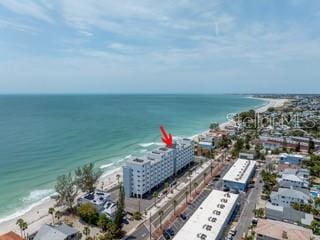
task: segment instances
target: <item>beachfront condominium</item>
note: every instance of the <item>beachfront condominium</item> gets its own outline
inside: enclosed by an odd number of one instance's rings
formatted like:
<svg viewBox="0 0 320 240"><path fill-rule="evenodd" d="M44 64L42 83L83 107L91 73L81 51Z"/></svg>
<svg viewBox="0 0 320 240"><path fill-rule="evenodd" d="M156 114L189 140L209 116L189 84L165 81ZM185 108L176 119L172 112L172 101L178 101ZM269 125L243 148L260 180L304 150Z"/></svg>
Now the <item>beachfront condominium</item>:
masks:
<svg viewBox="0 0 320 240"><path fill-rule="evenodd" d="M124 190L127 197L142 197L163 183L169 178L173 176L193 161L194 153L193 141L189 139L182 139L176 140L172 147L160 147L152 151L141 157L133 157L127 160L126 164L123 167L123 178Z"/></svg>

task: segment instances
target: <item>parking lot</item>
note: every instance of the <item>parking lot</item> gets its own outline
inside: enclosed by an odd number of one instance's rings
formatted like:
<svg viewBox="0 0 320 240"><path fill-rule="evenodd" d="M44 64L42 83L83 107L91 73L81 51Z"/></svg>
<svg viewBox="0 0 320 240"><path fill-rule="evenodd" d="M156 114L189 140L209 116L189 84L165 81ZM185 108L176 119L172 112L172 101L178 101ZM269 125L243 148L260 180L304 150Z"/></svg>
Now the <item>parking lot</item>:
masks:
<svg viewBox="0 0 320 240"><path fill-rule="evenodd" d="M188 219L184 220L180 217L179 217L175 220L171 226L171 229L176 233L183 227L186 222L192 215L197 209L201 204L207 197L214 188L214 186L208 186L205 190L201 192L193 202L188 207L183 213L187 218ZM159 239L164 240L165 240L165 238L163 236Z"/></svg>

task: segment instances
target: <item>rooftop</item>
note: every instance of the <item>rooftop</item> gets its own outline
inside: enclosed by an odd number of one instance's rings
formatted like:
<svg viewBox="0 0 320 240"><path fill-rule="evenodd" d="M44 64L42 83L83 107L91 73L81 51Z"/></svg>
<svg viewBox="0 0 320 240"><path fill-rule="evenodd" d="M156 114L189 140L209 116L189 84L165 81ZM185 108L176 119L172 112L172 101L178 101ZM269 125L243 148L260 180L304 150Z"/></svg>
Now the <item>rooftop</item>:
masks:
<svg viewBox="0 0 320 240"><path fill-rule="evenodd" d="M5 234L0 236L0 240L23 240L20 236L15 233L11 231L12 232L9 232Z"/></svg>
<svg viewBox="0 0 320 240"><path fill-rule="evenodd" d="M79 198L79 201L84 201L89 202L95 205L100 205L105 203L106 201L110 199L110 193L108 193L100 191L96 191L91 193L86 194Z"/></svg>
<svg viewBox="0 0 320 240"><path fill-rule="evenodd" d="M206 239L213 240L218 238L226 223L238 199L238 195L236 194L228 193L216 190L213 190L187 222L177 234L174 238L174 240L193 240L197 239L197 234L204 234L208 237Z"/></svg>
<svg viewBox="0 0 320 240"><path fill-rule="evenodd" d="M310 199L309 192L307 189L299 188L279 188L277 192L271 192L271 193L270 197L272 197L279 194L282 196L293 197L303 199Z"/></svg>
<svg viewBox="0 0 320 240"><path fill-rule="evenodd" d="M300 222L305 225L309 225L313 222L313 216L314 215L303 212L294 209L290 207L285 207L272 205L270 202L267 202L266 207L266 214L267 218L274 219L271 217L276 217L275 220L278 220L283 219L295 222Z"/></svg>
<svg viewBox="0 0 320 240"><path fill-rule="evenodd" d="M308 229L292 224L285 223L283 222L266 219L259 219L258 222L257 226L255 230L257 234L259 234L270 237L270 238L279 239L301 240L310 240L312 236L312 230Z"/></svg>
<svg viewBox="0 0 320 240"><path fill-rule="evenodd" d="M281 152L280 157L293 157L300 158L304 158L304 156L299 154L294 154L282 153Z"/></svg>
<svg viewBox="0 0 320 240"><path fill-rule="evenodd" d="M256 162L257 161L242 159L239 158L233 165L225 175L223 178L224 181L229 181L241 183L245 184L248 180L251 174L254 169Z"/></svg>
<svg viewBox="0 0 320 240"><path fill-rule="evenodd" d="M44 225L43 225L35 236L34 240L63 240L68 236L79 233L79 231L65 224L64 224L53 226L46 224Z"/></svg>

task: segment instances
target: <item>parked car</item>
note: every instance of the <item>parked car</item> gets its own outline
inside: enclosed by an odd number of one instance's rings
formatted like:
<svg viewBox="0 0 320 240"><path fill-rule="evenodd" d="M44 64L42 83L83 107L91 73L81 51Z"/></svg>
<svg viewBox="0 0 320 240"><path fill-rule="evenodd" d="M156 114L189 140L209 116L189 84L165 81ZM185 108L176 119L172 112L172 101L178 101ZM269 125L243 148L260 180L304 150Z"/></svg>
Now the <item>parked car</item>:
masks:
<svg viewBox="0 0 320 240"><path fill-rule="evenodd" d="M229 192L230 190L230 188L225 186L223 188L224 193L225 192Z"/></svg>
<svg viewBox="0 0 320 240"><path fill-rule="evenodd" d="M163 233L164 238L168 240L168 239L172 239L171 238L170 234L165 231Z"/></svg>
<svg viewBox="0 0 320 240"><path fill-rule="evenodd" d="M183 214L180 214L180 218L183 220L186 220L187 218L187 216Z"/></svg>
<svg viewBox="0 0 320 240"><path fill-rule="evenodd" d="M170 228L169 228L165 230L170 236L174 236L175 234L174 230Z"/></svg>

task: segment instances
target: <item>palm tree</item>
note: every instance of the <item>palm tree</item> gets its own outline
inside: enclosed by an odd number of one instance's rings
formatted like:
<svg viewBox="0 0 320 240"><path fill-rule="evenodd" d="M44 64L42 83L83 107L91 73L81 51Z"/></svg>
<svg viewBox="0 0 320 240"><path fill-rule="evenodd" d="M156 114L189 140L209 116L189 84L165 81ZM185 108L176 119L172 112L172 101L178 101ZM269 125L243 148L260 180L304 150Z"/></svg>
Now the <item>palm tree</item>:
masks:
<svg viewBox="0 0 320 240"><path fill-rule="evenodd" d="M161 210L158 212L159 216L160 224L160 228L162 228L162 218L164 213L163 210Z"/></svg>
<svg viewBox="0 0 320 240"><path fill-rule="evenodd" d="M25 238L26 240L27 238L27 237L25 233L25 232L28 228L28 226L27 222L24 221L23 226L23 230Z"/></svg>
<svg viewBox="0 0 320 240"><path fill-rule="evenodd" d="M58 220L58 223L60 219L62 215L62 213L60 211L56 211L55 214L55 218L59 219Z"/></svg>
<svg viewBox="0 0 320 240"><path fill-rule="evenodd" d="M207 174L208 173L204 172L203 177L203 181L205 184L205 180L207 176Z"/></svg>
<svg viewBox="0 0 320 240"><path fill-rule="evenodd" d="M155 208L156 207L158 195L158 193L156 192L153 193L154 203Z"/></svg>
<svg viewBox="0 0 320 240"><path fill-rule="evenodd" d="M85 226L83 230L83 234L87 237L90 233L90 228L87 226Z"/></svg>
<svg viewBox="0 0 320 240"><path fill-rule="evenodd" d="M51 206L48 210L48 214L52 215L52 224L54 224L54 215L55 209L52 207Z"/></svg>
<svg viewBox="0 0 320 240"><path fill-rule="evenodd" d="M194 182L193 186L194 184L194 188L196 194L197 193L197 189L198 183L196 182Z"/></svg>
<svg viewBox="0 0 320 240"><path fill-rule="evenodd" d="M188 203L188 199L189 191L186 191L185 193L186 205Z"/></svg>
<svg viewBox="0 0 320 240"><path fill-rule="evenodd" d="M116 176L118 184L119 186L120 184L120 174L117 174Z"/></svg>
<svg viewBox="0 0 320 240"><path fill-rule="evenodd" d="M166 182L165 181L164 186L166 190L166 198L168 194L168 189L170 185L168 184L170 183Z"/></svg>
<svg viewBox="0 0 320 240"><path fill-rule="evenodd" d="M189 170L189 192L191 198L191 186L192 174L192 170Z"/></svg>
<svg viewBox="0 0 320 240"><path fill-rule="evenodd" d="M210 161L210 165L211 177L213 176L213 160L211 157Z"/></svg>
<svg viewBox="0 0 320 240"><path fill-rule="evenodd" d="M23 228L24 220L20 218L20 219L17 220L16 225L19 226L20 230L20 234L22 238L23 236Z"/></svg>
<svg viewBox="0 0 320 240"><path fill-rule="evenodd" d="M203 163L203 159L201 157L200 162L200 167L202 168Z"/></svg>
<svg viewBox="0 0 320 240"><path fill-rule="evenodd" d="M175 216L176 206L178 202L175 198L173 201L173 206L174 214Z"/></svg>

